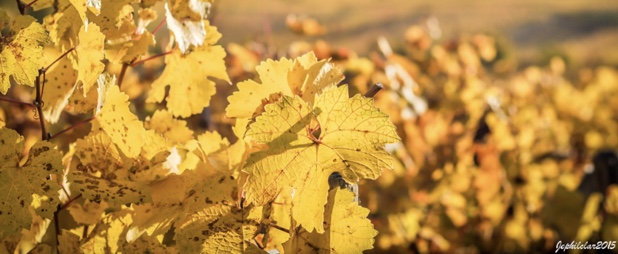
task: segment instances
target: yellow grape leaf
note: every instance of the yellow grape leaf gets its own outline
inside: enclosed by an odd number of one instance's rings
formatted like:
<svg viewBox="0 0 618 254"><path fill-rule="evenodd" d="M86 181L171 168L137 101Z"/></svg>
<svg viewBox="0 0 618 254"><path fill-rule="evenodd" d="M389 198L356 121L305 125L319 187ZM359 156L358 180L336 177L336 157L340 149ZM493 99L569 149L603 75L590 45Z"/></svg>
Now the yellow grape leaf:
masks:
<svg viewBox="0 0 618 254"><path fill-rule="evenodd" d="M378 110L373 104L373 100L359 95L349 99L347 86L327 88L317 99L313 108L298 97L283 97L281 102L267 105L266 110L249 128L246 137L256 142L266 144L269 148L251 155L243 169L249 176L245 187L246 201L262 205L274 200L284 186L292 186L295 190L292 212L295 220L310 232L315 229L320 233L325 232L322 224L324 206L328 193L328 176L334 172L340 172L346 181L356 183L360 178L376 179L384 169L392 169L392 157L384 151L384 144L399 141L392 123L388 121L388 116ZM319 132L310 130L314 117L320 128Z"/></svg>
<svg viewBox="0 0 618 254"><path fill-rule="evenodd" d="M124 237L129 226L132 221L132 217L130 211L123 210L107 214L102 223L97 227L93 227L93 232L89 232L90 238L79 247L85 253L116 253L118 250L126 241Z"/></svg>
<svg viewBox="0 0 618 254"><path fill-rule="evenodd" d="M318 61L313 52L310 52L292 61L284 58L279 61L268 60L260 64L256 69L262 83L260 83L250 80L238 83L238 87L239 91L227 98L230 103L226 109L226 113L228 117L252 117L254 113L259 112L263 105L272 101L270 97L274 94L279 94L287 96L297 95L307 102L312 103L318 92L329 86L338 84L343 78L341 71L333 67L333 64L326 60Z"/></svg>
<svg viewBox="0 0 618 254"><path fill-rule="evenodd" d="M123 155L121 151L108 135L102 131L95 131L84 138L77 141L74 146L75 158L71 165L71 179L75 179L72 186L86 198L97 201L104 200L113 204L140 203L150 200L150 194L146 185L151 182L161 179L176 170L181 160L175 148L171 148L169 152L165 150L147 158L146 153L141 153L137 158L129 158Z"/></svg>
<svg viewBox="0 0 618 254"><path fill-rule="evenodd" d="M203 108L210 105L210 98L216 91L214 82L209 80L209 76L229 82L229 78L226 72L224 60L225 52L221 46L213 45L221 36L214 27L208 25L208 21L203 21L207 26L208 33L205 44L186 55L178 51L174 51L166 56L166 66L160 77L152 83L152 88L146 102L160 102L165 99L167 104L167 108L171 114L175 116L186 117L202 112ZM166 87L169 86L169 95L165 98Z"/></svg>
<svg viewBox="0 0 618 254"><path fill-rule="evenodd" d="M129 239L135 239L145 232L149 235L157 235L165 233L173 223L181 223L194 213L210 208L217 209L224 207L235 206L234 200L238 194L238 185L235 180L225 174L210 175L204 170L197 170L186 170L180 175L171 175L160 181L149 184L152 191L152 204L135 205L135 213L137 214L131 227Z"/></svg>
<svg viewBox="0 0 618 254"><path fill-rule="evenodd" d="M312 103L316 95L325 88L332 85L336 85L344 79L342 72L331 63L326 60L318 61L313 51L311 51L298 58L294 61L294 65L289 71L287 79L293 94L298 95L305 101Z"/></svg>
<svg viewBox="0 0 618 254"><path fill-rule="evenodd" d="M93 131L87 136L75 142L75 155L77 159L71 164L75 164L77 170L93 174L103 178L116 178L116 171L122 169L124 160L118 147L113 143L111 139L106 133L99 131Z"/></svg>
<svg viewBox="0 0 618 254"><path fill-rule="evenodd" d="M88 174L79 171L75 172L71 172L67 177L72 184L72 189L78 190L84 198L97 202L105 201L111 204L143 203L151 201L150 190L145 183L116 179L112 180L93 176Z"/></svg>
<svg viewBox="0 0 618 254"><path fill-rule="evenodd" d="M201 161L206 165L209 170L220 172L228 172L231 168L231 158L229 154L229 150L230 144L228 140L216 132L206 132L197 137L197 146L193 153L198 156Z"/></svg>
<svg viewBox="0 0 618 254"><path fill-rule="evenodd" d="M139 253L162 254L168 254L179 253L175 247L169 247L161 243L154 237L147 236L143 236L130 243L125 242L121 249L123 253Z"/></svg>
<svg viewBox="0 0 618 254"><path fill-rule="evenodd" d="M284 245L285 249L285 253L359 253L373 248L374 238L378 233L374 228L371 222L367 217L369 210L358 205L354 200L354 194L348 190L336 188L329 192L329 197L325 209L325 219L324 223L325 233L309 232L301 229L291 240Z"/></svg>
<svg viewBox="0 0 618 254"><path fill-rule="evenodd" d="M108 60L113 63L130 63L142 56L148 53L149 47L155 45L155 38L149 31L145 31L136 37L132 36L131 40L126 41L126 42L108 46L105 50L105 55Z"/></svg>
<svg viewBox="0 0 618 254"><path fill-rule="evenodd" d="M105 35L106 43L109 43L126 40L135 32L136 28L133 18L133 13L134 9L130 4L138 2L137 0L101 0L102 7L99 14L97 15L93 13L87 13L87 17L90 22L97 24L100 28L100 32Z"/></svg>
<svg viewBox="0 0 618 254"><path fill-rule="evenodd" d="M11 84L11 76L17 85L23 85L34 86L35 80L38 75L38 69L41 67L39 61L43 56L43 45L49 43L49 37L42 25L37 22L32 16L18 15L10 24L10 29L0 42L0 92L5 95ZM0 16L6 17L6 13L0 9ZM5 20L0 23L6 23L6 18L1 18Z"/></svg>
<svg viewBox="0 0 618 254"><path fill-rule="evenodd" d="M43 22L47 31L49 31L49 36L56 46L58 46L60 51L64 52L76 46L78 42L78 36L80 28L85 24L79 14L77 9L71 4L69 0L58 0L56 7L58 11L45 17Z"/></svg>
<svg viewBox="0 0 618 254"><path fill-rule="evenodd" d="M48 253L52 250L46 249L50 246L40 241L46 233L48 228L51 223L51 219L46 219L39 217L31 206L29 212L33 219L31 224L28 230L22 228L21 234L21 238L18 244L17 248L16 253ZM57 208L53 208L54 210Z"/></svg>
<svg viewBox="0 0 618 254"><path fill-rule="evenodd" d="M86 11L89 10L93 12L96 15L100 14L101 6L101 1L99 0L69 0L74 7L78 12L83 24L87 23Z"/></svg>
<svg viewBox="0 0 618 254"><path fill-rule="evenodd" d="M252 207L238 208L234 206L223 206L208 208L192 214L188 222L180 225L176 230L175 238L180 253L185 253L267 253L256 246L253 239L259 226L262 213L261 207Z"/></svg>
<svg viewBox="0 0 618 254"><path fill-rule="evenodd" d="M183 120L176 119L166 110L157 110L150 119L147 119L145 123L145 129L151 129L160 134L164 137L176 144L180 144L185 143L193 139L193 131L187 127L187 122Z"/></svg>
<svg viewBox="0 0 618 254"><path fill-rule="evenodd" d="M105 210L110 206L104 202L93 202L89 200L86 200L83 205L77 203L73 203L66 208L72 216L74 221L80 224L90 225L98 223L103 217Z"/></svg>
<svg viewBox="0 0 618 254"><path fill-rule="evenodd" d="M265 247L264 250L270 250L275 249L284 254L284 248L283 244L287 242L290 238L290 233L280 229L292 230L291 210L293 197L292 192L292 187L286 186L272 204L266 205L262 208L266 211L269 206L271 210L270 215L265 222L263 218L263 223L269 226L266 242L262 238L262 243ZM278 227L271 226L269 225L275 225Z"/></svg>
<svg viewBox="0 0 618 254"><path fill-rule="evenodd" d="M0 193L4 193L0 197L0 238L19 233L22 229L29 228L33 220L29 212L29 208L34 205L39 216L49 219L53 218L54 208L59 203L58 192L60 187L49 175L61 173L63 168L61 161L62 155L52 144L45 141L37 142L30 150L26 159L21 159L20 155L24 149L24 138L12 129L0 128Z"/></svg>
<svg viewBox="0 0 618 254"><path fill-rule="evenodd" d="M67 58L63 57L48 70L46 71L45 78L45 88L42 100L45 102L43 106L43 113L46 120L53 124L57 122L61 114L69 103L69 97L74 93L77 76L77 72L73 69L71 61ZM60 56L59 52L50 50L45 52L45 66L47 66Z"/></svg>
<svg viewBox="0 0 618 254"><path fill-rule="evenodd" d="M132 158L138 157L145 143L145 136L147 135L142 123L129 109L128 96L119 90L118 86L112 84L108 90L103 105L97 114L95 122L99 124L101 129L109 135L113 143L118 146L125 156Z"/></svg>
<svg viewBox="0 0 618 254"><path fill-rule="evenodd" d="M104 59L103 51L105 36L100 32L100 28L95 24L91 23L87 25L87 30L85 25L80 29L79 36L79 44L75 50L77 55L78 69L78 75L77 80L82 82L83 88L83 95L86 96L88 92L106 66L100 61Z"/></svg>
<svg viewBox="0 0 618 254"><path fill-rule="evenodd" d="M174 34L175 40L178 45L181 52L186 53L190 46L202 46L207 35L211 30L207 28L208 24L203 22L207 15L211 6L210 1L198 0L187 1L185 0L170 0L165 4L166 16L166 21L169 29Z"/></svg>
<svg viewBox="0 0 618 254"><path fill-rule="evenodd" d="M58 245L59 253L80 253L80 249L79 245L80 237L77 235L65 229L61 229L61 233L58 236Z"/></svg>
<svg viewBox="0 0 618 254"><path fill-rule="evenodd" d="M102 74L97 78L96 85L97 83L97 89L90 89L84 97L84 86L76 86L76 88L72 95L69 97L68 102L67 110L77 113L94 113L96 114L102 105L100 105L104 99L110 86L115 85L116 83L116 77L112 75Z"/></svg>

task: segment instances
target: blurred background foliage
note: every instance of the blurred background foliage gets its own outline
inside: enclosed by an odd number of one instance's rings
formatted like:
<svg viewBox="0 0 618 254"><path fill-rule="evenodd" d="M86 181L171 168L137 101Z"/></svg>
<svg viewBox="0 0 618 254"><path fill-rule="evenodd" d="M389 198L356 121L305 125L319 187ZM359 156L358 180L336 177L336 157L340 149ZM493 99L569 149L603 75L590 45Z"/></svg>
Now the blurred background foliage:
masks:
<svg viewBox="0 0 618 254"><path fill-rule="evenodd" d="M438 252L480 253L489 252L554 252L557 242L618 240L618 141L618 2L597 0L503 1L399 1L393 0L371 1L292 1L288 0L260 1L217 1L209 17L223 35L222 42L228 53L226 60L232 83L255 77L255 67L266 58L295 57L313 49L320 60L329 58L343 70L354 93L364 93L373 83L382 83L386 88L375 96L376 105L391 117L403 141L388 147L397 159L396 170L386 172L376 181L360 182L360 204L371 209L370 218L379 232L373 249L377 253L415 253ZM236 88L222 82L209 108L202 114L188 119L195 130L217 130L233 141L232 120L225 117L226 99ZM130 95L142 119L151 114L156 107L144 103L146 86L160 74L164 60L160 58L133 69L126 75L123 90ZM7 125L33 140L40 134L30 108L1 104L0 118L13 115ZM78 122L82 117L65 114L51 132L56 132ZM169 36L163 29L157 35L157 44L153 54L164 52ZM65 136L65 146L84 135L88 128L76 128ZM31 102L29 95L16 87L10 96ZM14 1L2 1L2 8L13 10ZM119 66L110 65L108 72L119 74ZM152 31L164 15L160 16L148 26Z"/></svg>

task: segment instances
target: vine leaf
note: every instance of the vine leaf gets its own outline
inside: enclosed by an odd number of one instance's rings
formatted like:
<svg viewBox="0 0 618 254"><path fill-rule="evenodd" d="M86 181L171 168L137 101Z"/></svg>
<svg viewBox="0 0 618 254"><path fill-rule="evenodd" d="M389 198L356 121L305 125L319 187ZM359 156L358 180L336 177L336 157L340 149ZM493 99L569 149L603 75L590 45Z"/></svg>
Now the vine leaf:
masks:
<svg viewBox="0 0 618 254"><path fill-rule="evenodd" d="M238 192L238 184L226 174L214 174L202 169L197 170L186 170L180 175L171 175L160 181L154 182L149 185L152 190L153 203L134 206L137 215L129 233L129 239L135 239L144 233L153 236L165 233L173 223L184 223L193 213L214 207L218 209L224 206L231 206L235 204L234 199Z"/></svg>
<svg viewBox="0 0 618 254"><path fill-rule="evenodd" d="M293 60L294 61L284 58L278 61L268 60L260 64L256 69L262 83L251 80L238 83L239 90L230 96L228 100L230 103L226 109L226 113L228 117L251 117L257 113L261 113L263 105L274 101L277 97L272 95L278 94L289 96L297 95L307 102L313 103L316 94L320 91L329 86L338 84L343 78L341 71L333 67L333 65L326 60L318 61L313 52L310 52Z"/></svg>
<svg viewBox="0 0 618 254"><path fill-rule="evenodd" d="M378 110L373 104L373 100L359 95L349 99L347 86L326 88L321 95L317 96L313 107L298 97L284 96L281 102L267 105L264 112L249 128L245 137L256 142L266 144L269 148L251 155L243 170L249 174L245 188L246 200L251 203L263 205L275 199L284 186L292 186L295 190L292 210L293 218L311 233L314 229L320 233L324 233L323 222L324 207L328 193L328 176L334 172L340 172L347 182L356 182L361 178L376 179L383 169L392 169L392 158L384 150L384 144L399 141L395 128L388 120L388 116ZM317 121L320 131L313 131L312 121Z"/></svg>
<svg viewBox="0 0 618 254"><path fill-rule="evenodd" d="M29 211L30 207L35 208L38 215L44 218L52 219L55 205L59 204L58 192L61 186L51 179L50 175L62 173L61 153L51 144L45 141L38 142L31 148L24 163L20 156L24 148L24 138L12 129L0 128L0 192L4 193L0 197L0 237L8 237L30 227L33 219Z"/></svg>
<svg viewBox="0 0 618 254"><path fill-rule="evenodd" d="M175 119L169 111L165 110L156 110L152 117L145 122L145 128L153 130L157 133L162 135L173 143L178 144L183 144L193 139L193 131L187 127L187 122L179 119Z"/></svg>
<svg viewBox="0 0 618 254"><path fill-rule="evenodd" d="M117 253L118 249L126 243L124 237L132 220L131 212L127 210L122 210L107 214L103 220L103 222L93 229L90 233L91 237L87 239L82 239L83 243L79 246L83 253Z"/></svg>
<svg viewBox="0 0 618 254"><path fill-rule="evenodd" d="M96 15L99 15L100 13L101 8L101 4L100 0L69 0L76 10L77 10L80 17L83 23L86 25L87 21L86 13L88 9Z"/></svg>
<svg viewBox="0 0 618 254"><path fill-rule="evenodd" d="M110 62L117 63L129 63L143 55L145 55L148 51L150 46L155 46L155 38L149 31L145 31L141 34L130 37L132 38L123 43L118 44L110 45L105 49L105 53L106 57Z"/></svg>
<svg viewBox="0 0 618 254"><path fill-rule="evenodd" d="M80 193L87 199L97 201L105 201L111 204L144 203L152 200L148 184L152 182L163 178L173 172L179 162L174 153L175 149L171 147L170 151L162 150L150 158L144 150L137 158L130 158L124 155L108 135L102 131L94 131L86 137L77 141L74 146L75 156L70 165L71 172L68 177L72 182L71 188ZM144 146L149 148L150 143L146 142Z"/></svg>
<svg viewBox="0 0 618 254"><path fill-rule="evenodd" d="M127 157L134 158L139 155L145 143L146 130L144 128L142 123L129 109L128 95L120 91L117 85L110 85L103 104L99 112L97 113L95 121L110 138ZM93 130L97 128L93 124Z"/></svg>
<svg viewBox="0 0 618 254"><path fill-rule="evenodd" d="M335 188L329 192L328 201L325 207L325 220L324 227L326 231L323 235L316 232L310 232L300 229L295 236L291 240L284 244L285 253L362 253L364 250L373 249L374 238L378 233L374 228L371 222L367 217L369 210L358 205L354 200L354 194L348 190Z"/></svg>
<svg viewBox="0 0 618 254"><path fill-rule="evenodd" d="M80 248L79 245L80 238L78 235L74 234L70 231L65 229L61 229L61 233L58 236L58 248L60 253L79 253Z"/></svg>
<svg viewBox="0 0 618 254"><path fill-rule="evenodd" d="M266 251L260 249L253 242L253 237L258 228L262 213L260 207L255 207L239 208L232 206L225 206L218 208L205 209L192 215L189 223L182 224L176 231L175 238L177 242L180 253L205 253L209 252L218 253L266 253Z"/></svg>
<svg viewBox="0 0 618 254"><path fill-rule="evenodd" d="M82 24L86 24L81 18L76 8L67 0L59 0L57 7L59 11L51 14L45 17L43 22L47 31L49 31L49 35L54 44L59 47L59 51L65 51L77 45L77 38Z"/></svg>
<svg viewBox="0 0 618 254"><path fill-rule="evenodd" d="M207 28L208 24L203 22L209 11L211 4L209 1L192 1L172 0L165 4L166 15L166 19L169 30L174 34L175 40L181 52L185 54L191 45L198 47L197 46L203 45L205 39L208 35L210 29Z"/></svg>
<svg viewBox="0 0 618 254"><path fill-rule="evenodd" d="M103 52L105 36L100 32L100 28L94 23L89 23L86 31L86 24L80 29L79 36L79 44L76 48L78 67L78 75L77 80L82 82L83 88L83 96L85 97L90 89L95 83L97 79L105 67L105 66L101 61L104 57L104 52Z"/></svg>
<svg viewBox="0 0 618 254"><path fill-rule="evenodd" d="M152 83L152 88L146 102L160 102L165 99L167 104L167 108L173 116L187 117L202 112L203 108L210 105L210 98L216 91L214 82L207 78L212 77L230 82L229 81L224 62L225 52L221 46L215 44L221 36L214 27L208 25L208 21L204 21L208 31L208 35L205 40L204 45L185 55L176 50L166 56L166 66L160 77ZM165 98L166 87L169 86L169 95Z"/></svg>
<svg viewBox="0 0 618 254"><path fill-rule="evenodd" d="M10 30L0 41L0 92L5 95L11 84L11 76L17 85L23 85L34 86L35 79L38 75L38 70L40 66L39 60L43 57L43 46L49 42L49 37L42 25L36 22L35 17L24 15L18 15L10 24ZM0 9L0 31L5 28L8 18L4 10Z"/></svg>
<svg viewBox="0 0 618 254"><path fill-rule="evenodd" d="M131 4L140 1L134 0L102 0L101 4L103 7L98 15L92 12L87 13L87 17L90 22L97 24L100 28L101 33L105 35L106 42L110 43L111 42L126 41L135 32L136 28L133 17L134 9Z"/></svg>
<svg viewBox="0 0 618 254"><path fill-rule="evenodd" d="M77 73L73 68L71 62L68 58L63 57L46 72L45 79L46 88L42 100L45 102L43 106L43 113L46 120L53 124L57 122L61 114L69 103L69 97L74 93L77 77ZM57 59L61 55L58 51L46 50L45 55L45 66L47 66Z"/></svg>

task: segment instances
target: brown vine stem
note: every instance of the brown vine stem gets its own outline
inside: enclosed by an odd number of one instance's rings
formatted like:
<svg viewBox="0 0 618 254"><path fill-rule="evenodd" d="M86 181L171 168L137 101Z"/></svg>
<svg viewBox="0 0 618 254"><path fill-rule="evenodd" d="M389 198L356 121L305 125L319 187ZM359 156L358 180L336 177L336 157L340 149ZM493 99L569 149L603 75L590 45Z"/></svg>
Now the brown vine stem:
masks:
<svg viewBox="0 0 618 254"><path fill-rule="evenodd" d="M130 65L127 63L123 63L121 71L118 78L118 86L120 89L123 82L124 77L126 73L126 71Z"/></svg>
<svg viewBox="0 0 618 254"><path fill-rule="evenodd" d="M54 224L56 232L55 231L56 249L58 254L60 253L58 248L59 244L60 227L58 217L59 212L65 209L74 201L82 197L82 193L72 198L69 197L69 200L64 204L59 204L53 216L54 218Z"/></svg>
<svg viewBox="0 0 618 254"><path fill-rule="evenodd" d="M383 89L384 85L380 83L376 83L363 95L368 98L373 98L379 91Z"/></svg>
<svg viewBox="0 0 618 254"><path fill-rule="evenodd" d="M43 70L43 72L45 72L60 60L70 53L71 52L77 48L73 47L72 47L60 56L46 67Z"/></svg>
<svg viewBox="0 0 618 254"><path fill-rule="evenodd" d="M18 8L19 11L21 15L24 15L25 13L26 7L25 9L26 5L19 0L16 0Z"/></svg>
<svg viewBox="0 0 618 254"><path fill-rule="evenodd" d="M289 230L282 227L278 225L271 223L268 225L274 228L282 231L289 234L290 232Z"/></svg>
<svg viewBox="0 0 618 254"><path fill-rule="evenodd" d="M162 26L165 22L166 21L166 17L164 17L154 30L150 33L153 34L155 34Z"/></svg>
<svg viewBox="0 0 618 254"><path fill-rule="evenodd" d="M174 51L169 51L167 52L155 55L139 61L135 62L131 64L131 67L134 67L143 63L147 61L155 59L169 54L173 52Z"/></svg>
<svg viewBox="0 0 618 254"><path fill-rule="evenodd" d="M48 140L49 136L46 130L44 117L42 108L43 106L42 96L41 81L41 77L43 73L44 75L44 69L39 69L39 74L36 79L35 83L36 97L33 103L36 108L38 116L40 123L42 136L42 140Z"/></svg>
<svg viewBox="0 0 618 254"><path fill-rule="evenodd" d="M31 103L23 102L15 100L4 98L0 98L0 101L3 101L11 103L18 104L31 107L35 107L35 105Z"/></svg>
<svg viewBox="0 0 618 254"><path fill-rule="evenodd" d="M28 9L29 8L39 0L35 0L29 3L24 6L24 11Z"/></svg>
<svg viewBox="0 0 618 254"><path fill-rule="evenodd" d="M89 122L97 118L95 117L97 116L93 116L87 119L77 123L49 137L49 141L50 140L62 134L79 126Z"/></svg>
<svg viewBox="0 0 618 254"><path fill-rule="evenodd" d="M79 194L78 195L74 197L69 199L65 204L61 205L59 210L58 211L64 210L65 209L73 202L78 199L82 197L82 194L81 193Z"/></svg>

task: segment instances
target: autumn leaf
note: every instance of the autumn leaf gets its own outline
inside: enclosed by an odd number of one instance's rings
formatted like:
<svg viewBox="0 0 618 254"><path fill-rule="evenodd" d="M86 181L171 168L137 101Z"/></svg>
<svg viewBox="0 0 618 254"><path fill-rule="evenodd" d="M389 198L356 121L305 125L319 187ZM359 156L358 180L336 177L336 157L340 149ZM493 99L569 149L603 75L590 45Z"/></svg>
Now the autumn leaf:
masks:
<svg viewBox="0 0 618 254"><path fill-rule="evenodd" d="M177 228L181 224L185 223L194 214L201 211L211 209L219 210L224 209L228 209L235 205L235 199L238 194L238 183L228 175L224 174L214 174L205 170L197 170L186 170L180 175L171 175L160 181L151 183L149 186L153 190L152 195L153 200L151 204L146 204L135 206L135 212L137 215L134 222L131 227L129 239L135 239L144 233L154 236L165 233L169 229L172 224L177 224Z"/></svg>
<svg viewBox="0 0 618 254"><path fill-rule="evenodd" d="M394 127L388 120L388 116L380 112L373 104L373 100L359 95L349 99L347 86L326 88L322 95L317 96L313 108L298 97L283 97L281 102L265 106L266 110L249 128L246 137L256 142L266 144L269 148L251 155L243 170L250 174L245 188L247 201L261 205L274 200L284 186L292 186L295 190L292 213L295 220L310 232L315 229L320 233L324 232L323 222L323 206L326 202L328 190L328 176L334 172L340 172L347 182L357 182L360 178L375 179L380 175L382 170L392 168L391 157L383 150L385 144L395 142L399 140ZM314 131L317 127L310 125L315 118L320 131Z"/></svg>
<svg viewBox="0 0 618 254"><path fill-rule="evenodd" d="M145 125L145 129L151 129L160 134L164 137L176 144L182 144L187 142L193 139L193 131L188 128L186 121L174 118L171 113L166 110L158 110L153 114L151 118L146 120Z"/></svg>
<svg viewBox="0 0 618 254"><path fill-rule="evenodd" d="M125 41L128 36L129 38L136 31L136 27L133 18L134 9L131 4L139 2L136 0L101 0L101 7L100 14L96 14L91 12L86 13L89 21L100 27L100 32L105 36L106 42Z"/></svg>
<svg viewBox="0 0 618 254"><path fill-rule="evenodd" d="M44 81L48 89L43 94L42 100L46 103L43 104L43 112L46 120L53 124L57 122L61 114L69 103L69 97L74 93L77 77L77 72L73 69L71 61L67 58L63 57L50 68L46 72ZM45 60L46 66L56 60L60 53L56 51L48 50L45 55L46 59Z"/></svg>
<svg viewBox="0 0 618 254"><path fill-rule="evenodd" d="M52 144L45 141L37 142L30 150L24 163L20 156L24 148L24 139L15 131L5 128L0 128L0 134L0 183L0 192L4 193L0 199L0 237L8 237L18 233L23 229L29 228L32 221L29 209L32 205L37 209L37 213L44 218L52 219L55 207L59 203L58 192L61 186L51 179L50 175L62 173L61 154Z"/></svg>
<svg viewBox="0 0 618 254"><path fill-rule="evenodd" d="M354 200L354 194L348 190L335 188L329 192L329 197L325 209L325 219L324 223L325 233L321 234L316 232L311 232L301 229L297 232L291 240L284 245L286 253L360 253L373 248L374 237L378 234L367 217L369 210L358 205Z"/></svg>
<svg viewBox="0 0 618 254"><path fill-rule="evenodd" d="M208 21L204 21L208 31L208 36L206 37L204 45L185 55L180 52L175 50L166 56L166 66L160 77L152 83L152 89L148 95L147 102L160 102L166 100L168 111L174 116L187 117L202 112L203 108L210 105L210 98L216 91L214 82L208 79L210 77L219 79L229 81L224 65L225 50L220 46L214 45L221 36L214 27L208 25ZM166 86L169 86L169 95L165 98Z"/></svg>
<svg viewBox="0 0 618 254"><path fill-rule="evenodd" d="M177 0L170 0L165 4L166 16L166 20L168 27L172 32L174 34L175 40L181 52L186 53L190 46L202 46L206 37L207 37L209 32L208 23L203 22L206 18L211 6L211 2L203 0L193 0L189 1Z"/></svg>
<svg viewBox="0 0 618 254"><path fill-rule="evenodd" d="M105 49L106 58L110 61L114 63L130 63L142 56L148 53L149 47L155 45L155 38L149 31L145 31L141 34L136 36L131 36L131 39L125 42L107 46Z"/></svg>
<svg viewBox="0 0 618 254"><path fill-rule="evenodd" d="M261 214L261 210L255 207L239 208L226 206L218 209L211 208L193 214L190 223L186 223L182 225L177 229L175 238L177 242L180 253L205 253L213 251L216 253L267 253L254 244L253 237L257 231Z"/></svg>
<svg viewBox="0 0 618 254"><path fill-rule="evenodd" d="M109 88L103 104L99 112L97 113L95 122L99 124L103 131L111 138L113 143L117 145L120 150L128 157L133 158L137 157L141 151L145 143L146 132L141 121L129 110L129 105L128 96L120 91L118 86L112 84Z"/></svg>
<svg viewBox="0 0 618 254"><path fill-rule="evenodd" d="M260 111L264 104L274 102L270 97L274 94L278 94L288 96L298 95L305 101L312 103L317 94L326 87L338 84L343 78L341 71L333 67L333 65L326 60L318 61L313 52L310 52L293 60L283 58L278 61L268 60L260 64L256 69L262 83L251 80L241 82L237 84L239 90L227 98L230 103L226 109L226 115L229 117L252 117L255 113Z"/></svg>
<svg viewBox="0 0 618 254"><path fill-rule="evenodd" d="M122 210L107 214L103 219L103 223L99 227L95 227L89 235L89 239L83 239L80 248L83 253L116 253L121 245L122 247L126 241L124 237L129 226L132 221L132 217L130 211Z"/></svg>
<svg viewBox="0 0 618 254"><path fill-rule="evenodd" d="M168 246L161 244L157 238L143 235L139 238L131 243L125 242L121 247L122 253L142 253L163 254L168 254L179 253L175 247L176 246Z"/></svg>
<svg viewBox="0 0 618 254"><path fill-rule="evenodd" d="M101 33L99 27L95 24L91 23L87 25L87 31L86 29L86 25L80 29L79 36L79 44L75 50L77 55L78 71L77 80L82 82L83 90L83 96L85 97L90 89L95 83L97 79L105 67L105 65L100 61L104 59L103 52L105 36Z"/></svg>
<svg viewBox="0 0 618 254"><path fill-rule="evenodd" d="M19 85L34 86L35 80L38 75L38 70L41 66L39 61L43 56L43 46L49 42L49 37L41 24L39 24L32 16L20 15L10 22L10 28L9 33L1 37L0 46L0 92L5 95L11 85L11 77ZM6 26L8 18L4 10L0 9L0 30Z"/></svg>
<svg viewBox="0 0 618 254"><path fill-rule="evenodd" d="M66 51L74 47L78 44L78 35L83 23L86 24L81 18L76 8L67 0L59 0L57 7L59 11L51 14L45 17L43 22L45 29L49 32L49 36L52 42L57 46L59 51Z"/></svg>
<svg viewBox="0 0 618 254"><path fill-rule="evenodd" d="M101 1L99 0L69 0L76 10L77 10L80 17L83 23L86 24L87 22L86 11L89 10L95 14L96 15L100 14L101 6Z"/></svg>
<svg viewBox="0 0 618 254"><path fill-rule="evenodd" d="M104 131L94 131L86 137L75 142L75 152L70 169L70 174L67 176L72 183L71 188L87 199L97 201L105 201L112 204L142 203L151 201L151 192L147 185L152 182L163 178L176 170L180 161L173 152L175 148L160 151L155 155L151 157L142 151L138 157L130 158L124 155L118 147Z"/></svg>

